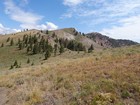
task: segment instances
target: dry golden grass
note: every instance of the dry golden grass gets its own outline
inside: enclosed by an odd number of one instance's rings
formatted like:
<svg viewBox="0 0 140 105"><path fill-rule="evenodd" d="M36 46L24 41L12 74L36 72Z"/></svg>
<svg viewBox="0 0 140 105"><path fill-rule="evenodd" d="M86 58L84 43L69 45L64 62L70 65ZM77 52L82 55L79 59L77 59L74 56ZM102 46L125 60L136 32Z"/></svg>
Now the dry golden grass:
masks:
<svg viewBox="0 0 140 105"><path fill-rule="evenodd" d="M9 89L8 98L6 105L129 105L139 105L140 101L140 46L134 46L130 47L106 50L99 52L95 52L92 54L87 54L83 56L81 54L78 58L71 59L67 56L64 60L64 55L59 56L61 57L56 57L56 60L60 60L58 62L53 60L54 58L49 59L47 62L42 65L35 66L26 68L16 69L12 71L6 71L0 75L0 87L4 87Z"/></svg>

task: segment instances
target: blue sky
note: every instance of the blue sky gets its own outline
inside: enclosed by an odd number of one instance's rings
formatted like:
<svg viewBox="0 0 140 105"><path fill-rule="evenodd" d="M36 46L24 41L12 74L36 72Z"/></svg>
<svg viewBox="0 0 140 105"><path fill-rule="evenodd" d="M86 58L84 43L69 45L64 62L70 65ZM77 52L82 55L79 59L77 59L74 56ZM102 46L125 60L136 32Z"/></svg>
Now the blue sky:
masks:
<svg viewBox="0 0 140 105"><path fill-rule="evenodd" d="M99 32L108 36L119 39L121 38L124 39L129 39L140 42L140 0L0 0L0 34L10 33L19 31L26 28L31 29L41 29L46 30L44 29L52 30L64 28L73 27L77 29L79 31L87 33L88 32Z"/></svg>

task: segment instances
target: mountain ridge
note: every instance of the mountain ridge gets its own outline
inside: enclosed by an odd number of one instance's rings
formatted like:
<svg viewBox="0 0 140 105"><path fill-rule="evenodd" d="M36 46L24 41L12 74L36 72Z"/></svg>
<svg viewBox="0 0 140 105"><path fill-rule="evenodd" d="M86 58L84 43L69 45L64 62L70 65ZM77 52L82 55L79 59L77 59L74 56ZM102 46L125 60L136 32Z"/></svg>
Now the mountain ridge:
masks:
<svg viewBox="0 0 140 105"><path fill-rule="evenodd" d="M115 39L110 37L97 32L91 32L93 33L88 33L85 35L89 36L87 37L93 40L97 43L101 45L101 46L108 47L114 47L112 48L117 47L126 46L135 45L139 43L131 40L125 39Z"/></svg>
<svg viewBox="0 0 140 105"><path fill-rule="evenodd" d="M52 34L56 34L57 37L60 38L71 40L75 40L80 42L84 44L87 47L89 47L92 43L94 47L98 49L107 48L113 48L117 47L126 46L135 45L139 43L131 40L123 39L115 39L103 34L96 32L87 33L87 34L79 32L74 28L62 28L64 29L52 30L54 31L49 31L51 35ZM20 32L19 32L11 34L4 35L0 35L1 38L1 36L4 37L8 37L12 36L14 38L18 37L18 38L24 35L25 34L35 35L39 34L46 37L45 35L46 35L45 31L47 30L35 30L37 29L28 30L28 29ZM53 40L51 37L49 38ZM1 43L1 39L0 41Z"/></svg>

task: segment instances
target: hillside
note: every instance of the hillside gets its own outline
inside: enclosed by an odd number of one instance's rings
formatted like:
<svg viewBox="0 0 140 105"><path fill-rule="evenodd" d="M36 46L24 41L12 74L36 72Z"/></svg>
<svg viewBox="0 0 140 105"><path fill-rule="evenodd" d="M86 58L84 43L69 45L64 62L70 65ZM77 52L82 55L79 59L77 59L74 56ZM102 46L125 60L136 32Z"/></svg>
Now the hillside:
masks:
<svg viewBox="0 0 140 105"><path fill-rule="evenodd" d="M65 49L66 50L83 50L84 47L86 51L92 44L95 50L97 50L103 49L103 47L99 45L92 40L80 34L73 28L69 28L65 29L62 29L53 31L49 31L45 30L46 31L38 30L25 30L21 32L16 33L7 35L1 35L0 38L0 69L9 69L11 65L13 65L15 61L16 60L17 60L20 66L32 66L26 63L29 58L32 64L39 65L45 62L44 60L44 56L45 52L43 51L42 51L37 54L34 54L30 51L31 52L27 53L27 50L30 45L32 48L36 45L36 42L30 43L29 42L30 38L34 40L35 42L34 37L38 42L37 41L38 45L42 39L42 37L44 41L48 41L48 44L52 46L52 47L54 51L54 47L56 43L57 44L57 48L59 51L61 42L65 43ZM76 45L77 46L80 45L82 49L76 49ZM60 56L59 55L59 52L58 50L56 55ZM11 45L10 45L12 40L13 40L13 44ZM52 57L54 57L54 55L52 52ZM42 47L43 45L39 46ZM26 41L24 40L27 39ZM68 48L66 48L67 47L68 45ZM23 48L18 48L21 47ZM31 48L30 49L31 51Z"/></svg>
<svg viewBox="0 0 140 105"><path fill-rule="evenodd" d="M100 44L100 45L108 48L111 47L115 48L116 47L126 46L135 45L139 43L129 40L115 39L109 37L96 32L92 32L94 33L89 33L87 34L88 38L92 39L94 41L98 44Z"/></svg>
<svg viewBox="0 0 140 105"><path fill-rule="evenodd" d="M140 45L135 46L118 48L114 49L109 49L101 51L95 51L91 53L84 54L84 52L79 53L71 52L72 53L66 52L59 56L53 57L47 60L48 61L41 65L36 65L28 67L26 66L22 68L15 69L2 71L0 74L0 104L3 105L129 105L139 105L140 101L140 59Z"/></svg>
<svg viewBox="0 0 140 105"><path fill-rule="evenodd" d="M60 46L63 42L65 50L70 50L79 51L77 52L84 50L87 52L91 45L93 45L93 49L96 50L101 50L105 48L118 47L137 44L137 43L132 41L118 40L112 39L108 37L104 36L100 34L90 34L84 35L86 34L77 31L76 29L72 28L63 28L65 29L61 29L52 31L43 30L45 31L39 30L25 30L21 32L16 33L7 35L1 35L0 38L0 62L0 69L4 70L5 69L9 69L11 65L12 66L15 61L16 60L17 60L20 66L32 66L28 64L27 63L28 58L32 64L33 65L39 65L44 63L44 57L45 51L41 51L37 54L33 54L33 52L29 51L30 52L28 54L27 51L28 47L30 46L29 50L34 50L32 48L36 45L38 46L42 48L43 46L42 44L41 47L39 43L43 43L39 41L43 40L41 39L48 41L48 44L52 46L53 50L51 56L53 57L57 54L53 54L55 45L57 44L57 50L56 52L59 57L59 50L61 46ZM29 37L35 41L32 45L29 41ZM13 40L13 44L12 46L10 45L11 41L12 40ZM26 41L26 46L25 43L25 39L28 38ZM22 46L23 48L20 49L18 48ZM37 40L38 42L38 44L36 44L36 41ZM35 37L36 39L34 40L34 39ZM78 47L79 45L79 49Z"/></svg>
<svg viewBox="0 0 140 105"><path fill-rule="evenodd" d="M130 41L119 40L111 39L105 36L99 35L103 38L98 37L98 35L93 39L90 35L86 35L82 33L77 31L73 28L66 28L64 29L56 30L52 31L44 30L25 30L21 32L7 35L0 36L0 105L129 105L139 105L140 101L140 49L140 45L134 42ZM108 44L102 44L107 40Z"/></svg>

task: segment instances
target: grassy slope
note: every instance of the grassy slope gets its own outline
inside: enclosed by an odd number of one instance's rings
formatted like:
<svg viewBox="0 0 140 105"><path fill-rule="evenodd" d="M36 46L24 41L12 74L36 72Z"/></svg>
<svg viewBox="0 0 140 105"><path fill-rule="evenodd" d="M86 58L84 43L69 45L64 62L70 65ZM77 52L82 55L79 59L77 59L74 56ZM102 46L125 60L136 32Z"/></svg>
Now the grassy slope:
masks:
<svg viewBox="0 0 140 105"><path fill-rule="evenodd" d="M72 28L67 28L69 29L64 29L52 31L49 31L49 33L47 36L44 31L44 33L42 33L38 30L31 30L23 32L16 33L12 35L11 34L2 36L0 36L0 45L1 46L2 43L4 43L4 47L2 48L0 47L0 71L1 70L9 69L12 64L13 66L14 61L17 60L19 64L20 62L22 67L32 65L30 64L27 65L27 61L29 57L30 61L37 65L38 63L39 65L43 63L44 55L42 54L40 54L32 56L26 54L26 49L19 51L16 45L16 44L19 38L22 40L23 36L24 35L26 34L31 35L36 35L38 33L42 36L43 36L48 39L49 39L49 41L53 46L55 42L53 41L56 39L51 37L54 31L58 38L61 38L74 39L81 42L85 45L85 46L90 47L91 44L93 44L96 46L93 48L97 49L101 49L103 48L91 40L87 38L84 36L80 35L76 36L72 35L73 34L73 30L75 29ZM10 39L14 38L14 46L8 46L10 45L10 41L8 42L6 42L9 37L10 37Z"/></svg>
<svg viewBox="0 0 140 105"><path fill-rule="evenodd" d="M69 53L67 50L63 55L55 57L50 58L47 62L42 65L40 65L12 70L8 70L1 73L0 78L0 87L4 87L9 89L7 105L66 105L129 105L139 105L140 101L140 45L135 46L104 50L99 52L95 52L91 54L86 54L82 53L78 54L74 52Z"/></svg>

